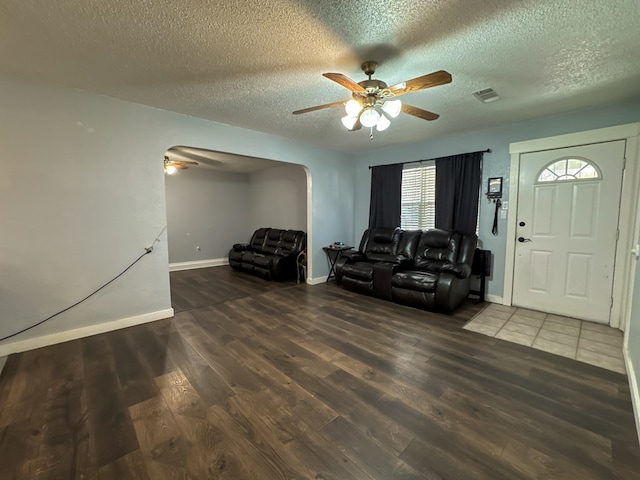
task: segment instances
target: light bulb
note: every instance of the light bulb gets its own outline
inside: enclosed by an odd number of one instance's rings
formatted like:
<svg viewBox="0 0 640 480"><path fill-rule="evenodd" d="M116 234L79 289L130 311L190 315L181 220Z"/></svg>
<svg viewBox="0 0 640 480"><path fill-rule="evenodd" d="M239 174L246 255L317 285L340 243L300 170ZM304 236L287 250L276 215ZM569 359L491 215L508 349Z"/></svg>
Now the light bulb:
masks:
<svg viewBox="0 0 640 480"><path fill-rule="evenodd" d="M365 127L372 127L376 125L379 121L380 115L373 107L368 107L361 113L360 118L361 124Z"/></svg>
<svg viewBox="0 0 640 480"><path fill-rule="evenodd" d="M177 168L173 165L167 165L165 169L165 172L170 175L174 174L177 170Z"/></svg>
<svg viewBox="0 0 640 480"><path fill-rule="evenodd" d="M358 117L356 116L351 116L347 115L347 116L341 118L341 120L343 124L348 130L352 130L354 127L357 121Z"/></svg>
<svg viewBox="0 0 640 480"><path fill-rule="evenodd" d="M384 115L380 115L380 118L376 126L376 130L379 131L383 131L387 129L390 125L391 123L387 117L383 114Z"/></svg>
<svg viewBox="0 0 640 480"><path fill-rule="evenodd" d="M357 100L353 99L350 100L345 103L345 110L348 116L353 117L357 117L362 108L362 105Z"/></svg>
<svg viewBox="0 0 640 480"><path fill-rule="evenodd" d="M399 114L402 108L402 104L400 100L391 100L386 102L381 106L382 110L392 118L396 118Z"/></svg>

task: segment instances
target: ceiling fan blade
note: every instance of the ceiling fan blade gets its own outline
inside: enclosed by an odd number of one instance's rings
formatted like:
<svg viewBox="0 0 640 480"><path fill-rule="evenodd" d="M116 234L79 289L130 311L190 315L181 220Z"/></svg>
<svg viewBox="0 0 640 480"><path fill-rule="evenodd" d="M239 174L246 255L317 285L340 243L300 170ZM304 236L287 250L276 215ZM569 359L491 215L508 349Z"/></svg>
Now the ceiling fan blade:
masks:
<svg viewBox="0 0 640 480"><path fill-rule="evenodd" d="M424 110L420 108L405 104L402 104L402 111L407 114L415 116L422 119L430 121L439 118L438 114L428 111Z"/></svg>
<svg viewBox="0 0 640 480"><path fill-rule="evenodd" d="M322 109L338 106L344 106L345 102L346 101L341 101L339 102L335 102L327 104L320 105L299 110L292 112L294 115L306 113Z"/></svg>
<svg viewBox="0 0 640 480"><path fill-rule="evenodd" d="M348 130L349 131L356 131L361 129L362 127L362 125L359 118L358 118L352 129Z"/></svg>
<svg viewBox="0 0 640 480"><path fill-rule="evenodd" d="M342 74L338 73L324 73L323 76L331 80L348 89L353 92L366 92L366 89L354 81Z"/></svg>
<svg viewBox="0 0 640 480"><path fill-rule="evenodd" d="M173 166L178 169L188 169L188 167L180 164L178 164L171 162L170 165Z"/></svg>
<svg viewBox="0 0 640 480"><path fill-rule="evenodd" d="M189 165L198 165L198 162L186 160L173 160L170 162L174 164Z"/></svg>
<svg viewBox="0 0 640 480"><path fill-rule="evenodd" d="M451 75L445 71L442 70L393 85L383 90L383 92L389 92L396 96L437 86L449 83L452 81Z"/></svg>

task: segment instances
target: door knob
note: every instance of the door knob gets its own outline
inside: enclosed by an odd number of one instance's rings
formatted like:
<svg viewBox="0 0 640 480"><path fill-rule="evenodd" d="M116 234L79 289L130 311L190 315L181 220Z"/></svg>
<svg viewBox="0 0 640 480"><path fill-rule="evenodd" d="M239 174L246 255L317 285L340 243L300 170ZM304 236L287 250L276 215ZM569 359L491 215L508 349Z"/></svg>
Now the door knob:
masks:
<svg viewBox="0 0 640 480"><path fill-rule="evenodd" d="M517 238L518 242L523 243L527 242L531 242L532 240L528 238L520 237Z"/></svg>

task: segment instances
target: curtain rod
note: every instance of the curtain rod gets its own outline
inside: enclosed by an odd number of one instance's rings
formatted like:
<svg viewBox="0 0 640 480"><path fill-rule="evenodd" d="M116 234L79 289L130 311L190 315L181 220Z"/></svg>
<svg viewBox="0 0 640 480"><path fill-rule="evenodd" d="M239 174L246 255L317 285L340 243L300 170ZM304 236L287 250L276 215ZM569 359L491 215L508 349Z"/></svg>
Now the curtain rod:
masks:
<svg viewBox="0 0 640 480"><path fill-rule="evenodd" d="M370 169L374 167L380 166L403 165L405 164L420 163L427 161L431 161L436 160L440 158L445 158L449 156L456 156L454 155L450 155L443 157L439 157L431 159L425 159L413 161L405 162L400 162L388 164L380 165L369 166L368 168ZM456 154L459 155L463 155L477 153L491 153L491 149L488 149L484 150L471 152L467 152L462 154Z"/></svg>

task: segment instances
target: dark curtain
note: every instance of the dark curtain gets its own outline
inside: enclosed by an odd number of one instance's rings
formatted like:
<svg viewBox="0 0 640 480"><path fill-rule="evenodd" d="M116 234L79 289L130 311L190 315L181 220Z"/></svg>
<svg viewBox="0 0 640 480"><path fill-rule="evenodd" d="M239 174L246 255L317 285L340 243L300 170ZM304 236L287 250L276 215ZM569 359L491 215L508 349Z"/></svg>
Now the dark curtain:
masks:
<svg viewBox="0 0 640 480"><path fill-rule="evenodd" d="M483 152L478 152L451 156L436 159L436 187L435 197L436 201L435 222L435 228L452 229L465 233L475 233L477 221Z"/></svg>
<svg viewBox="0 0 640 480"><path fill-rule="evenodd" d="M401 220L401 204L402 176L403 164L397 164L395 165L389 165L372 167L371 172L371 192L369 222L369 228L378 227L399 227Z"/></svg>

